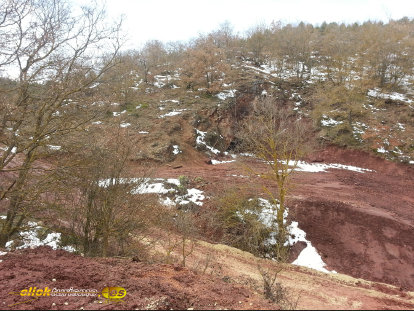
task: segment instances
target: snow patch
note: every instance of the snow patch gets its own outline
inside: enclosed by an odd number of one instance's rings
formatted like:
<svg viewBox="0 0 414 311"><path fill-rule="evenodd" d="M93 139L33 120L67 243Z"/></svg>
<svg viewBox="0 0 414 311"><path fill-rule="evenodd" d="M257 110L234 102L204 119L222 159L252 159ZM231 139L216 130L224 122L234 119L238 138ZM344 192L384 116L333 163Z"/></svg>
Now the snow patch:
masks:
<svg viewBox="0 0 414 311"><path fill-rule="evenodd" d="M402 131L405 131L405 125L401 123L397 122L396 124L398 128Z"/></svg>
<svg viewBox="0 0 414 311"><path fill-rule="evenodd" d="M188 189L185 194L176 196L177 189L170 185L180 186L180 180L172 178L167 179L159 178L152 179L148 178L143 179L135 178L122 178L119 180L111 179L107 179L99 181L99 187L106 187L113 183L138 183L140 184L131 191L132 194L142 194L175 195L175 199L167 198L160 198L161 203L167 206L172 206L176 204L181 205L189 204L191 202L199 206L203 206L203 201L205 198L204 192L196 188Z"/></svg>
<svg viewBox="0 0 414 311"><path fill-rule="evenodd" d="M226 163L230 163L235 162L235 160L221 161L216 160L212 159L211 162L213 165L223 164Z"/></svg>
<svg viewBox="0 0 414 311"><path fill-rule="evenodd" d="M336 126L343 123L343 121L337 121L331 118L329 118L325 115L322 115L323 119L321 121L321 125L324 126Z"/></svg>
<svg viewBox="0 0 414 311"><path fill-rule="evenodd" d="M287 244L292 245L298 242L305 242L307 246L299 255L297 259L293 263L293 264L310 268L327 273L336 273L336 271L329 271L325 268L326 265L311 242L306 239L306 233L298 227L298 222L294 221L287 227L289 234ZM276 216L277 209L279 208L279 204L273 204L268 200L259 197L259 204L263 207L259 215L259 221L269 228L275 228L275 232L277 231ZM283 221L286 225L286 221L288 214L288 208L286 208L283 218ZM274 234L268 242L275 244L275 238Z"/></svg>
<svg viewBox="0 0 414 311"><path fill-rule="evenodd" d="M325 267L326 265L317 251L312 245L310 241L306 240L306 233L298 227L298 222L294 221L287 227L289 234L287 243L285 246L294 244L301 241L306 243L307 247L300 253L298 257L293 263L293 264L310 268L327 273L337 273L334 271L328 271ZM273 204L268 200L259 197L259 204L261 205L262 209L258 217L260 222L269 228L274 228L275 232L268 242L268 243L272 244L276 243L275 236L277 230L276 217L276 213L279 206L278 204ZM288 214L288 208L286 208L283 218L283 221L286 225L286 221Z"/></svg>
<svg viewBox="0 0 414 311"><path fill-rule="evenodd" d="M254 157L256 156L252 153L241 153L238 155L242 156L247 157Z"/></svg>
<svg viewBox="0 0 414 311"><path fill-rule="evenodd" d="M323 163L309 163L302 161L298 161L295 169L296 171L307 172L326 172L327 169L340 169L353 171L361 173L368 172L375 172L374 170L348 165L347 165L332 163L327 164ZM292 161L289 161L289 166L294 166L296 162ZM284 162L282 161L282 163L286 163Z"/></svg>
<svg viewBox="0 0 414 311"><path fill-rule="evenodd" d="M220 151L208 145L207 144L205 141L205 137L207 132L203 132L197 129L195 129L197 134L196 143L198 145L203 145L209 150L215 154L219 154L220 152Z"/></svg>
<svg viewBox="0 0 414 311"><path fill-rule="evenodd" d="M120 116L120 115L125 113L128 111L124 110L120 112L113 112L113 116L116 117Z"/></svg>
<svg viewBox="0 0 414 311"><path fill-rule="evenodd" d="M170 192L175 192L175 188L167 188L165 184L166 183L173 184L178 186L180 183L178 179L165 179L167 180L160 178L154 179L155 182L151 182L150 178L146 178L140 185L131 191L132 194L147 194L151 193L160 194L166 194ZM131 182L137 181L136 180L132 179L128 181Z"/></svg>
<svg viewBox="0 0 414 311"><path fill-rule="evenodd" d="M199 206L203 206L203 201L205 198L203 191L193 188L187 190L187 194L180 196L176 197L175 202L180 205L183 205L188 204L191 202Z"/></svg>
<svg viewBox="0 0 414 311"><path fill-rule="evenodd" d="M163 118L177 115L181 114L182 112L188 110L186 109L177 109L163 115L159 116L159 118Z"/></svg>
<svg viewBox="0 0 414 311"><path fill-rule="evenodd" d="M178 105L179 101L180 100L160 100L161 103L166 103L168 102L177 103Z"/></svg>
<svg viewBox="0 0 414 311"><path fill-rule="evenodd" d="M173 78L173 77L177 80L179 80L179 74L175 72L174 76L168 75L155 75L154 78L156 81L154 82L154 86L158 87L156 88L161 88L165 86L166 84L171 82ZM174 85L172 88L178 88L178 87Z"/></svg>
<svg viewBox="0 0 414 311"><path fill-rule="evenodd" d="M50 150L55 150L53 151L61 150L62 147L57 145L47 145Z"/></svg>
<svg viewBox="0 0 414 311"><path fill-rule="evenodd" d="M374 88L374 89L369 90L367 94L368 96L373 97L387 99L389 99L404 102L409 104L413 103L413 100L407 98L406 95L400 93L394 92L390 94L384 93L378 88Z"/></svg>
<svg viewBox="0 0 414 311"><path fill-rule="evenodd" d="M219 99L224 101L225 100L228 98L232 98L235 97L235 94L237 90L235 89L233 90L226 90L221 92L216 95Z"/></svg>
<svg viewBox="0 0 414 311"><path fill-rule="evenodd" d="M292 245L298 242L304 242L307 244L306 248L302 250L298 257L292 264L306 267L320 271L326 273L338 273L335 271L329 271L325 268L326 266L321 257L318 253L316 249L311 242L306 239L306 234L303 230L298 227L298 222L292 221L291 225L288 228L291 236L289 238L289 244Z"/></svg>
<svg viewBox="0 0 414 311"><path fill-rule="evenodd" d="M168 197L166 198L160 198L160 203L165 206L173 207L177 204L175 202Z"/></svg>
<svg viewBox="0 0 414 311"><path fill-rule="evenodd" d="M178 145L173 145L173 154L175 155L179 155L177 154L182 153L182 149L181 151Z"/></svg>
<svg viewBox="0 0 414 311"><path fill-rule="evenodd" d="M23 231L19 233L21 240L23 244L15 248L18 250L21 249L30 248L32 249L41 246L49 246L54 250L58 249L62 249L69 252L73 252L76 250L71 246L60 247L61 239L61 233L54 232L50 233L42 240L39 236L39 231L43 228L37 223L29 220L28 224L28 231ZM11 248L15 243L14 239L6 243L6 249L11 250Z"/></svg>

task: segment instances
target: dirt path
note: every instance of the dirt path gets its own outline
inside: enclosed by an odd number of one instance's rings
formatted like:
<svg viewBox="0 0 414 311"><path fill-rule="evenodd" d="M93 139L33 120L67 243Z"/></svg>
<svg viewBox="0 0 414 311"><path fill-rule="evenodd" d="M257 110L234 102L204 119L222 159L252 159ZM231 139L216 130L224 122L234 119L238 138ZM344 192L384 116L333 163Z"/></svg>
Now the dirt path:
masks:
<svg viewBox="0 0 414 311"><path fill-rule="evenodd" d="M283 270L278 277L279 282L287 288L291 299L298 299L298 309L334 309L341 310L364 309L414 309L414 292L405 292L396 287L387 284L371 282L339 274L327 274L302 267L291 265L283 265ZM216 265L211 264L211 268L207 272L216 271L220 275L237 284L241 283L261 291L262 279L257 267L258 260L250 254L224 245L217 245L201 242L196 251L194 261L200 260L208 254L212 254ZM280 267L276 262L268 261L260 261L261 266L273 271Z"/></svg>

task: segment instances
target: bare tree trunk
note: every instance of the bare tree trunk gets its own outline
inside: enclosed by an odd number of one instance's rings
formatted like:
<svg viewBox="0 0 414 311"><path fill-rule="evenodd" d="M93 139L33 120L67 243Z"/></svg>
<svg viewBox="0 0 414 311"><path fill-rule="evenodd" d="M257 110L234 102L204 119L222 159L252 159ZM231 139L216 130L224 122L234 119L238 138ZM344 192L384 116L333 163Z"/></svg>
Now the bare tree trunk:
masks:
<svg viewBox="0 0 414 311"><path fill-rule="evenodd" d="M21 205L24 198L23 188L24 188L26 183L27 177L33 161L34 151L32 148L26 156L21 170L19 172L18 176L13 188L8 190L11 191L10 201L8 206L6 219L1 229L0 234L0 247L4 247L8 240L20 227L25 218L25 214L21 210Z"/></svg>

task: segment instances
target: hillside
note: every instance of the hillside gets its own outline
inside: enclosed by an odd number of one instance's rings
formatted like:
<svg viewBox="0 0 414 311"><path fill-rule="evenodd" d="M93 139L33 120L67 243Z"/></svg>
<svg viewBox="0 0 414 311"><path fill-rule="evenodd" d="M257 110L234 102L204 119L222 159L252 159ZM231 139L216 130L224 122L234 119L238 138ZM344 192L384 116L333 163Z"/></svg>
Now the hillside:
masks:
<svg viewBox="0 0 414 311"><path fill-rule="evenodd" d="M4 11L5 30L0 27L0 38L5 42L0 53L0 70L6 74L0 80L0 257L3 303L0 308L105 309L118 308L171 309L274 309L409 309L414 307L414 215L414 48L414 21L407 18L387 23L373 22L349 25L333 23L316 26L308 24L259 26L244 36L234 33L226 26L188 42L166 44L152 40L139 50L123 51L117 39L119 28L108 28L96 10L81 13L78 24L64 4L46 0L37 7L8 5ZM22 297L8 294L32 287L99 288L121 286L127 293L124 303L112 300L110 305L95 297L67 301L61 297L18 304ZM45 25L42 29L30 20L27 32L18 31L28 16ZM7 72L13 66L19 73L18 79ZM22 45L7 44L11 35ZM97 56L104 45L107 49Z"/></svg>
<svg viewBox="0 0 414 311"><path fill-rule="evenodd" d="M257 259L247 253L222 245L213 245L203 242L198 246L191 267L198 258L205 256L205 252L214 252L214 258L204 273L200 270L195 272L179 266L153 264L151 265L120 258L92 259L73 255L64 251L55 251L43 247L32 250L19 251L6 255L0 264L2 280L7 280L7 287L2 288L2 305L0 309L51 309L64 310L82 309L86 310L127 309L131 308L148 310L171 309L274 309L279 307L261 297L261 278L255 263ZM313 270L294 266L284 266L284 270L279 274L278 279L288 290L293 300L298 302L297 309L345 309L349 310L372 309L411 309L414 305L414 293L403 291L396 287L380 283L370 282L339 274L329 276ZM100 293L103 288L107 286L121 286L128 291L122 302L107 301L102 297L42 297L23 303L27 298L10 294L32 286L62 289L95 289ZM276 263L268 262L269 268L278 267Z"/></svg>

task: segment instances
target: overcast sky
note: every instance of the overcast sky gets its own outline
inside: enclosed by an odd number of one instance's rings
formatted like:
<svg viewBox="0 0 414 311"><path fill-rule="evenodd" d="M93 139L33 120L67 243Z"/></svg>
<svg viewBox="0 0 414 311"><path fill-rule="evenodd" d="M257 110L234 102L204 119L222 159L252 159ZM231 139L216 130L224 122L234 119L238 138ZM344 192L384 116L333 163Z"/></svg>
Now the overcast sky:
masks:
<svg viewBox="0 0 414 311"><path fill-rule="evenodd" d="M302 21L320 25L323 21L342 23L362 22L367 20L386 21L390 19L398 19L406 16L414 18L414 0L206 0L202 1L196 0L106 0L108 16L114 17L123 14L125 18L124 28L129 37L128 47L138 47L147 40L156 39L163 41L187 40L198 35L198 33L207 33L216 28L225 21L229 21L236 32L242 33L258 23L264 23L268 24L274 20L286 23L296 23Z"/></svg>

